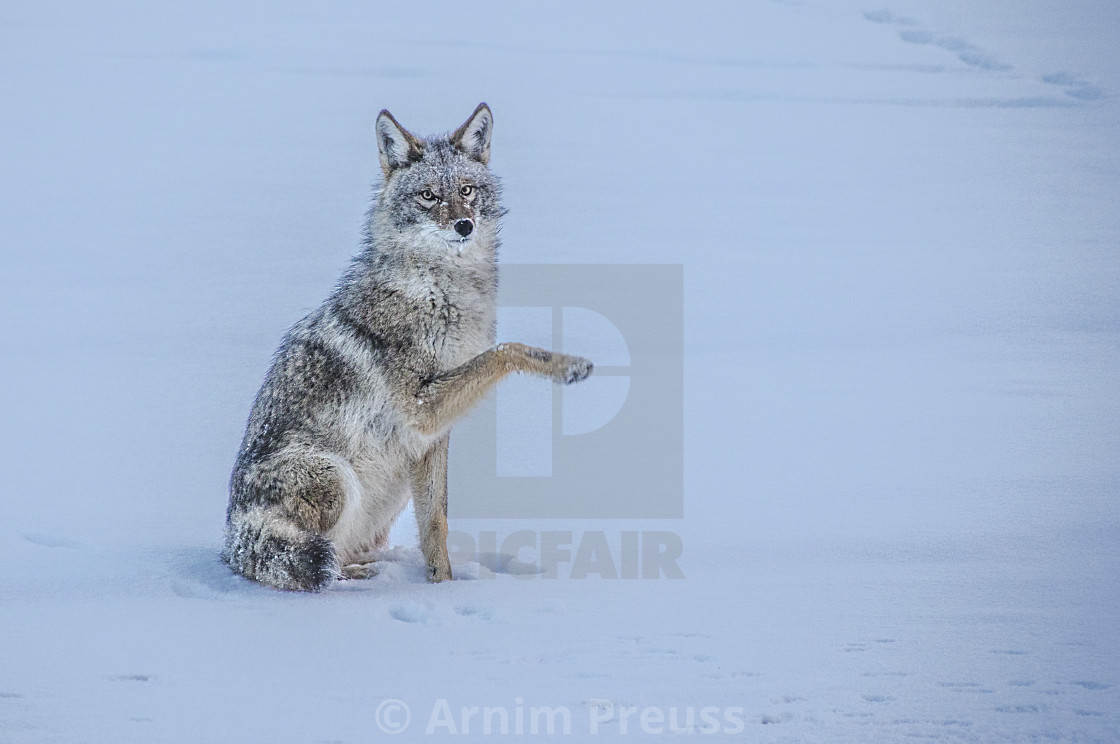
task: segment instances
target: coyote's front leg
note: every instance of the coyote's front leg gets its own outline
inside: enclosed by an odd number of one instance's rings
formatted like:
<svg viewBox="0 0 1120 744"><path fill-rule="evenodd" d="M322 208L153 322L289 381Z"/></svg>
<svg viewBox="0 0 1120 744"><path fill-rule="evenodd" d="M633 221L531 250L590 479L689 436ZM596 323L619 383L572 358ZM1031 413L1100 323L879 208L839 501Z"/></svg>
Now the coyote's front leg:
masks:
<svg viewBox="0 0 1120 744"><path fill-rule="evenodd" d="M441 375L423 385L415 397L413 424L425 434L433 435L445 431L453 423L464 415L503 377L512 372L525 372L551 378L554 382L568 384L585 379L593 369L592 363L584 358L556 353L518 343L504 343L486 351L460 366Z"/></svg>
<svg viewBox="0 0 1120 744"><path fill-rule="evenodd" d="M568 384L585 379L594 367L588 360L515 343L507 343L486 351L464 364L423 385L415 397L414 425L427 434L445 433L413 467L412 478L413 497L421 548L428 570L428 580L436 582L452 578L447 546L447 456L450 425L470 410L498 381L511 372L528 372L551 378L556 382Z"/></svg>
<svg viewBox="0 0 1120 744"><path fill-rule="evenodd" d="M419 529L420 546L427 565L429 582L449 581L452 577L447 545L447 463L449 434L444 434L413 467L412 484L414 509Z"/></svg>

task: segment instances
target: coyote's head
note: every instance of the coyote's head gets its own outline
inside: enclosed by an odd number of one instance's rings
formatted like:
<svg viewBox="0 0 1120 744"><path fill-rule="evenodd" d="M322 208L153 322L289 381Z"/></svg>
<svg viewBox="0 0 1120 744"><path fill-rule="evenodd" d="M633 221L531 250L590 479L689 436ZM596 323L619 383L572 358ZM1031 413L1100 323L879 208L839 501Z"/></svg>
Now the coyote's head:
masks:
<svg viewBox="0 0 1120 744"><path fill-rule="evenodd" d="M493 118L488 106L482 102L463 125L449 135L419 139L399 125L389 111L383 110L376 120L376 134L384 181L375 209L375 221L412 248L439 253L464 253L480 242L493 247L502 210L499 181L488 169Z"/></svg>

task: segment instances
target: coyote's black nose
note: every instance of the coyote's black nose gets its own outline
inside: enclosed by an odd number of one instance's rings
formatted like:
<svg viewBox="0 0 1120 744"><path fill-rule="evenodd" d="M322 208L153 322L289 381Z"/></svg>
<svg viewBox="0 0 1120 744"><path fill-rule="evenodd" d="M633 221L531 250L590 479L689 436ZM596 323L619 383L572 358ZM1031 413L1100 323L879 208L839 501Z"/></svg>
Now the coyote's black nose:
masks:
<svg viewBox="0 0 1120 744"><path fill-rule="evenodd" d="M461 237L465 238L470 235L473 229L473 222L469 219L464 218L456 221L454 225L455 230Z"/></svg>

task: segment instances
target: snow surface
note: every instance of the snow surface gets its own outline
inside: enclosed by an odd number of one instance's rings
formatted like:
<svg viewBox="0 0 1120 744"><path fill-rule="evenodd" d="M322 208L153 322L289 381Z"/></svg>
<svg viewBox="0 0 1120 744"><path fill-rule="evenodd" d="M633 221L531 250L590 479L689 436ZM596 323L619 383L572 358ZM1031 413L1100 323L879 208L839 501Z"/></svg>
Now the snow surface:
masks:
<svg viewBox="0 0 1120 744"><path fill-rule="evenodd" d="M651 738L622 707L742 709L742 741L1120 742L1120 146L1120 5L1082 0L858 3L848 0L589 4L405 3L239 4L208 1L187 3L5 3L0 12L0 305L3 309L0 564L0 742L364 742L386 737L374 716L385 700L407 703L413 722L399 740L421 740L434 706L567 706L572 733L539 739ZM672 530L683 538L682 580L526 579L507 569L489 581L478 564L459 567L460 581L426 585L408 514L381 576L312 596L273 592L232 576L217 558L228 474L251 399L283 330L324 297L354 251L377 164L371 124L382 106L419 133L456 127L481 99L496 113L492 164L507 186L505 262L685 264L685 519L641 522L454 521L457 530ZM616 711L592 734L593 700L610 700Z"/></svg>

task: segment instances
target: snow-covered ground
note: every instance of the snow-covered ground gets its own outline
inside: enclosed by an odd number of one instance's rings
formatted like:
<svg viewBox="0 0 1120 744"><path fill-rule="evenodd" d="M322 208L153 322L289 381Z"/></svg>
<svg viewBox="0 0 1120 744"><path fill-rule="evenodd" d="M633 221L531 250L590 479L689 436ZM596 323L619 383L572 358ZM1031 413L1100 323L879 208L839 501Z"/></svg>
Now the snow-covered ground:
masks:
<svg viewBox="0 0 1120 744"><path fill-rule="evenodd" d="M568 711L570 735L540 733L541 740L720 735L753 742L1120 741L1120 58L1120 5L1082 0L949 3L778 0L660 4L336 3L6 3L0 10L0 307L3 311L0 524L0 742L370 742L411 713L402 741L463 732L463 708L497 708L529 730L534 707ZM492 166L507 184L506 263L683 263L685 280L684 519L643 521L453 520L461 533L563 530L620 540L621 531L669 531L681 537L683 579L630 580L525 577L501 557L459 566L457 582L425 584L408 514L381 576L311 596L273 592L232 576L217 560L227 479L249 404L283 330L324 297L354 251L378 162L370 125L383 106L419 133L457 126L481 99L496 113ZM467 722L467 739L486 739L480 713Z"/></svg>

